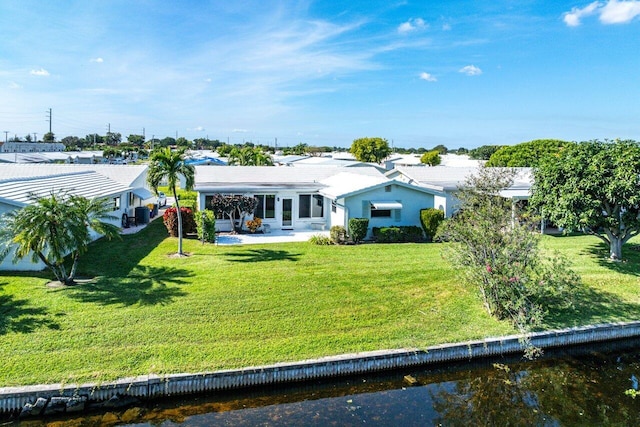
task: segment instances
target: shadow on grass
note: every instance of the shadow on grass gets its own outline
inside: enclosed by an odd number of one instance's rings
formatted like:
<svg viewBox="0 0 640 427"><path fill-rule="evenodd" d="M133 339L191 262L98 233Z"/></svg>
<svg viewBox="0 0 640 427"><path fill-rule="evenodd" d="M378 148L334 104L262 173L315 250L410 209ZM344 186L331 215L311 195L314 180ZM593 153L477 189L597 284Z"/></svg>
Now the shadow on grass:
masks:
<svg viewBox="0 0 640 427"><path fill-rule="evenodd" d="M136 268L142 259L148 255L162 243L168 236L166 228L160 219L153 221L138 233L127 235L122 235L120 239L109 240L102 238L92 243L89 247L89 251L80 257L79 268L80 275L93 276L126 276Z"/></svg>
<svg viewBox="0 0 640 427"><path fill-rule="evenodd" d="M226 255L230 261L235 262L249 263L250 262L281 261L298 261L301 254L290 253L290 252L283 250L259 249L249 249L244 252L227 253Z"/></svg>
<svg viewBox="0 0 640 427"><path fill-rule="evenodd" d="M609 258L609 248L603 241L585 248L585 253L586 253L594 257L600 266L618 273L627 275L640 276L640 245L627 243L623 246L622 261L611 261Z"/></svg>
<svg viewBox="0 0 640 427"><path fill-rule="evenodd" d="M89 283L65 289L69 297L84 302L106 305L111 305L115 304L124 306L139 305L165 305L171 303L175 298L187 295L184 291L175 286L189 283L185 278L191 277L193 273L185 269L180 269L165 267L158 267L136 266L126 276L112 277L102 276Z"/></svg>
<svg viewBox="0 0 640 427"><path fill-rule="evenodd" d="M548 314L545 317L545 328L561 328L582 325L615 322L620 321L637 320L640 316L640 304L629 303L612 293L592 289L586 286L582 285L573 290L574 306L567 309L550 309Z"/></svg>
<svg viewBox="0 0 640 427"><path fill-rule="evenodd" d="M24 333L30 333L37 329L44 327L56 330L61 328L52 318L53 317L44 307L36 307L29 305L29 300L17 299L9 295L0 295L0 336L9 332ZM5 283L0 283L0 290Z"/></svg>

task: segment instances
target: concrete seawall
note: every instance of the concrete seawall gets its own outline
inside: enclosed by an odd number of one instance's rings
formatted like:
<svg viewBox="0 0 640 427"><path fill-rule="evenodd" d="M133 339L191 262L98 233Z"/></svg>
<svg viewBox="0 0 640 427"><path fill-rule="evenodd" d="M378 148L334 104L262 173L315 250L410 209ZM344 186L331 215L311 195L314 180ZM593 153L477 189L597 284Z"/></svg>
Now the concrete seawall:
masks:
<svg viewBox="0 0 640 427"><path fill-rule="evenodd" d="M58 384L0 388L0 413L17 411L29 404L35 405L39 398L46 405L58 398L69 398L67 405L73 404L75 408L84 408L84 402L105 402L116 397L131 396L142 400L169 396L307 380L447 362L451 362L523 352L524 348L520 341L521 336L516 335L452 344L432 346L425 349L409 349L385 350L328 357L298 362L285 363L256 367L191 374L147 375L98 384L68 385ZM587 326L534 333L528 336L534 346L545 349L636 337L640 337L640 321Z"/></svg>

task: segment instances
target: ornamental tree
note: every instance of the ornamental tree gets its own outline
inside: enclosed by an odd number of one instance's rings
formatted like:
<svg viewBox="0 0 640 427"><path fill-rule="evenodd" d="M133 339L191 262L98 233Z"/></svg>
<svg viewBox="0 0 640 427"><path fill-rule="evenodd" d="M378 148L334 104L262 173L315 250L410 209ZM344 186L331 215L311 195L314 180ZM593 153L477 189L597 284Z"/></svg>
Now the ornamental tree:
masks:
<svg viewBox="0 0 640 427"><path fill-rule="evenodd" d="M571 271L566 260L557 254L550 258L543 258L539 243L539 235L533 231L533 227L520 217L518 205L500 195L502 190L512 185L516 171L502 168L482 168L478 174L469 178L455 195L461 204L459 213L442 224L437 237L451 242L444 252L464 283L478 290L487 312L498 319L510 321L520 332L524 333L541 326L546 310L562 308L571 302L572 289L579 283L579 278ZM535 350L524 337L524 343L529 351Z"/></svg>
<svg viewBox="0 0 640 427"><path fill-rule="evenodd" d="M423 164L430 166L436 166L440 164L441 162L440 152L436 150L432 150L423 154L420 158L420 162Z"/></svg>
<svg viewBox="0 0 640 427"><path fill-rule="evenodd" d="M530 203L541 212L542 216L568 231L579 231L596 236L609 246L609 255L612 260L622 259L622 245L640 232L640 147L637 142L632 140L600 141L594 140L574 145L560 152L559 158L548 159L540 164L534 171L534 182Z"/></svg>
<svg viewBox="0 0 640 427"><path fill-rule="evenodd" d="M353 140L350 151L358 161L366 162L379 163L391 153L391 148L390 148L387 140L379 137L366 137Z"/></svg>

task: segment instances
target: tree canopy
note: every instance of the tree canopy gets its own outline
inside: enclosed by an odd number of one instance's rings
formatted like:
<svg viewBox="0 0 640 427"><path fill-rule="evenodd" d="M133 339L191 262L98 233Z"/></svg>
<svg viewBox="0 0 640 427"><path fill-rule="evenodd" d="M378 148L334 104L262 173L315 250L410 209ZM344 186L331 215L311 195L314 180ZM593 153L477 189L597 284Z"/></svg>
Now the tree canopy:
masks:
<svg viewBox="0 0 640 427"><path fill-rule="evenodd" d="M193 189L195 177L195 170L193 165L186 164L184 160L185 151L184 147L173 152L169 146L152 152L149 165L147 177L148 183L156 193L161 182L166 179L175 201L177 211L178 225L178 256L184 255L182 248L182 217L178 198L176 188L179 184L180 176L184 177L185 181L185 189L189 190Z"/></svg>
<svg viewBox="0 0 640 427"><path fill-rule="evenodd" d="M366 162L379 163L391 153L391 149L387 140L379 137L366 137L353 140L350 151L358 161Z"/></svg>
<svg viewBox="0 0 640 427"><path fill-rule="evenodd" d="M272 158L257 147L245 146L241 148L233 147L228 155L228 161L229 165L252 166L269 166L273 165Z"/></svg>
<svg viewBox="0 0 640 427"><path fill-rule="evenodd" d="M423 164L425 164L431 166L436 166L440 164L441 163L440 152L436 150L435 150L424 153L421 157L419 161Z"/></svg>
<svg viewBox="0 0 640 427"><path fill-rule="evenodd" d="M107 221L117 219L111 215L113 205L109 199L90 199L61 192L52 194L48 197L33 198L33 203L21 209L7 213L0 219L0 261L13 252L12 261L15 263L30 255L32 262L42 261L53 273L57 280L64 284L73 284L79 256L86 251L91 239L91 230L110 238L119 235L119 228ZM72 260L71 270L67 270L64 259L69 254Z"/></svg>
<svg viewBox="0 0 640 427"><path fill-rule="evenodd" d="M503 146L493 153L486 164L486 166L501 167L536 167L541 161L547 157L552 157L557 158L561 150L575 143L566 141L551 139L540 139L522 143L512 146Z"/></svg>
<svg viewBox="0 0 640 427"><path fill-rule="evenodd" d="M497 145L484 145L479 147L472 149L468 152L471 159L480 160L489 160L492 154L503 146Z"/></svg>
<svg viewBox="0 0 640 427"><path fill-rule="evenodd" d="M632 140L600 141L595 140L572 145L561 151L558 158L544 160L534 172L534 184L532 190L531 204L541 211L542 215L558 226L570 231L581 231L598 237L608 245L611 259L620 259L622 255L622 245L640 232L640 147L637 142Z"/></svg>

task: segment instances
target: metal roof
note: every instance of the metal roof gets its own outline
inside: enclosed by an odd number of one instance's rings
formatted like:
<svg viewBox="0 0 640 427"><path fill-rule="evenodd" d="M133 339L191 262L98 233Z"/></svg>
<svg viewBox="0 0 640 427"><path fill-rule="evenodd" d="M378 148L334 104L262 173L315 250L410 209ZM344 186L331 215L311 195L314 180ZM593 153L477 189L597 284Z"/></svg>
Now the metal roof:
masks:
<svg viewBox="0 0 640 427"><path fill-rule="evenodd" d="M88 164L40 164L31 163L27 164L0 164L0 181L4 181L8 179L15 179L39 177L43 178L56 175L73 174L79 172L93 171L125 186L131 186L142 174L146 173L147 165L116 165L98 164L94 165Z"/></svg>
<svg viewBox="0 0 640 427"><path fill-rule="evenodd" d="M0 180L0 198L9 201L16 205L28 205L33 198L46 197L53 192L64 191L88 198L116 196L130 190L130 188L94 171L79 171L79 172L43 177L28 177Z"/></svg>
<svg viewBox="0 0 640 427"><path fill-rule="evenodd" d="M342 168L330 166L309 166L300 168L281 166L233 166L225 167L195 166L195 189L199 191L218 191L222 188L250 189L258 187L263 188L283 187L288 188L307 187L323 187L320 181L346 170ZM374 176L385 179L383 175L375 167L349 168L349 172L358 175Z"/></svg>

